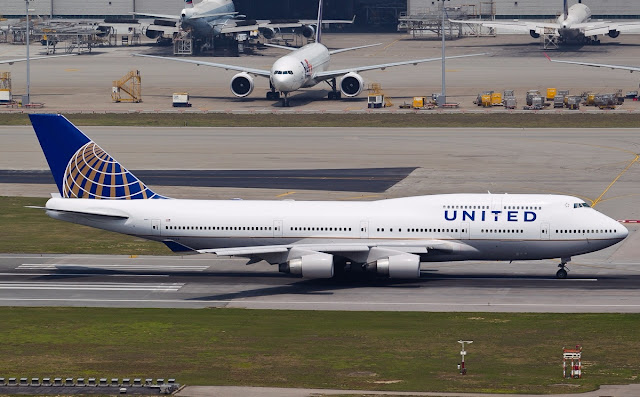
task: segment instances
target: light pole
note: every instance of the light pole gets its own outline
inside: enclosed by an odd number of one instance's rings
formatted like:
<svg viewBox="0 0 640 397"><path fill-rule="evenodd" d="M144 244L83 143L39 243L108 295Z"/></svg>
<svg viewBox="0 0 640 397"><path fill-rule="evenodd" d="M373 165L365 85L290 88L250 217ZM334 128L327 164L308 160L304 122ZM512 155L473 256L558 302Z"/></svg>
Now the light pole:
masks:
<svg viewBox="0 0 640 397"><path fill-rule="evenodd" d="M27 73L26 80L26 96L23 100L23 106L25 105L24 100L26 98L26 104L30 104L30 53L29 55L30 40L29 29L30 31L29 18L29 0L25 0L26 8L26 66L27 70L26 75Z"/></svg>
<svg viewBox="0 0 640 397"><path fill-rule="evenodd" d="M442 79L441 96L442 96L441 100L438 104L440 107L446 103L446 93L445 70L445 0L441 0L442 2L442 10L441 8L442 15L441 28L442 52L441 56L442 56L441 64L442 70Z"/></svg>

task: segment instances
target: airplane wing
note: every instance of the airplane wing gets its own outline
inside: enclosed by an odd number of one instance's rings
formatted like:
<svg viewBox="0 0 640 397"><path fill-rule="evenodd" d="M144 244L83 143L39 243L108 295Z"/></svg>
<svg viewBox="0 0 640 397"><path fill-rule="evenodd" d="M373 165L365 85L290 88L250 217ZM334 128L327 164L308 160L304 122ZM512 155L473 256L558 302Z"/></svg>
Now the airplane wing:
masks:
<svg viewBox="0 0 640 397"><path fill-rule="evenodd" d="M585 36L603 35L607 34L611 31L624 32L636 31L640 31L640 22L624 22L600 21L598 22L588 22L580 24L576 26L577 28L584 29Z"/></svg>
<svg viewBox="0 0 640 397"><path fill-rule="evenodd" d="M153 58L188 63L213 67L229 70L244 72L260 76L270 77L270 71L268 70L258 69L239 66L201 61L191 59L175 58L141 54L132 54L133 56Z"/></svg>
<svg viewBox="0 0 640 397"><path fill-rule="evenodd" d="M237 12L228 12L226 13L205 13L191 16L190 19L197 19L213 17L217 17L228 16L236 15L239 13Z"/></svg>
<svg viewBox="0 0 640 397"><path fill-rule="evenodd" d="M29 59L32 60L47 59L59 57L72 56L79 55L77 54L64 54L62 55L52 55L36 57L30 57ZM28 58L18 58L20 59L0 60L0 64L12 64L16 62L20 62L28 60L26 59Z"/></svg>
<svg viewBox="0 0 640 397"><path fill-rule="evenodd" d="M547 58L552 62L558 63L562 63L578 65L594 67L601 67L615 69L629 70L632 73L636 71L640 71L640 67L629 66L617 65L605 64L591 63L572 61L568 61L552 60L551 58Z"/></svg>
<svg viewBox="0 0 640 397"><path fill-rule="evenodd" d="M352 72L360 73L360 72L379 69L383 70L389 67L393 67L405 65L416 65L420 63L438 61L442 59L440 56L436 58L431 58L415 60L394 62L382 64L365 66L354 67L346 69L324 71L316 74L315 77L321 80L325 80L340 76ZM474 56L487 55L487 53L482 53L478 54L474 54L453 56L445 57L445 59L451 59L469 57Z"/></svg>
<svg viewBox="0 0 640 397"><path fill-rule="evenodd" d="M130 14L137 15L146 16L155 18L172 20L179 21L181 17L178 15L159 14L151 13L130 12Z"/></svg>
<svg viewBox="0 0 640 397"><path fill-rule="evenodd" d="M539 34L544 33L544 29L559 29L559 24L555 23L550 23L530 21L521 21L517 20L507 21L490 21L458 20L450 20L448 21L456 23L480 25L491 28L502 28L516 31L529 33L532 30Z"/></svg>

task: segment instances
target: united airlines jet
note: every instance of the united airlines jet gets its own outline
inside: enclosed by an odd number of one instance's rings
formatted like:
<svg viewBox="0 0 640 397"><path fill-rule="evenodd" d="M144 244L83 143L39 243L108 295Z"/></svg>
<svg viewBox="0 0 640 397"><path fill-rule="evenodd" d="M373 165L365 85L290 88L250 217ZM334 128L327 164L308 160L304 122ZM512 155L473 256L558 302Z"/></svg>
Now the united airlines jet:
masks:
<svg viewBox="0 0 640 397"><path fill-rule="evenodd" d="M59 191L43 207L52 218L162 242L175 251L246 257L251 264L263 260L278 266L280 271L310 278L331 278L336 269L350 265L391 278L419 278L421 262L479 260L509 261L560 258L558 278L567 277L565 266L573 256L595 251L614 245L627 237L627 229L614 220L596 211L581 199L569 196L526 194L451 194L400 198L366 202L203 200L171 199L154 192L78 129L62 115L32 114L30 118Z"/></svg>
<svg viewBox="0 0 640 397"><path fill-rule="evenodd" d="M291 51L291 53L276 60L270 70L259 69L233 65L187 59L138 54L133 55L188 63L207 66L240 72L232 77L230 87L233 94L238 97L245 97L251 94L254 88L253 75L269 78L271 90L265 96L270 100L278 100L283 93L282 106L289 106L289 94L302 88L312 87L322 82L327 82L331 88L328 99L340 99L342 95L349 97L354 97L360 94L364 87L364 81L359 73L365 71L442 60L439 58L433 58L393 62L375 65L360 66L337 70L328 70L331 55L343 52L374 46L380 44L372 44L334 50L330 50L321 43L322 9L322 0L319 0L318 16L315 42L296 49L284 46L268 45ZM486 54L473 54L447 57L447 59L481 55ZM339 88L336 80L341 77Z"/></svg>

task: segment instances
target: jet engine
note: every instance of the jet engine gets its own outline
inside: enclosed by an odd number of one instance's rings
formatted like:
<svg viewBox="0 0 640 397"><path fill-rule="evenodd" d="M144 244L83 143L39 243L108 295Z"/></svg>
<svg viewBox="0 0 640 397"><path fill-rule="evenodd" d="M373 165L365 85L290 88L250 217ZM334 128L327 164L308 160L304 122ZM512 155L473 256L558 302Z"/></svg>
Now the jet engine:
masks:
<svg viewBox="0 0 640 397"><path fill-rule="evenodd" d="M530 30L530 35L531 37L536 39L540 37L540 34L538 33L534 30Z"/></svg>
<svg viewBox="0 0 640 397"><path fill-rule="evenodd" d="M411 278L420 278L420 259L418 255L403 253L395 255L392 255L378 259L366 266L367 270L375 271L379 275L387 276L390 278L402 278L406 279Z"/></svg>
<svg viewBox="0 0 640 397"><path fill-rule="evenodd" d="M347 97L354 97L360 94L363 88L364 84L362 77L358 74L354 72L350 72L341 79L340 86L342 94Z"/></svg>
<svg viewBox="0 0 640 397"><path fill-rule="evenodd" d="M252 92L254 88L254 84L253 79L247 72L242 72L235 75L231 80L230 86L232 93L238 97L244 97L248 96Z"/></svg>
<svg viewBox="0 0 640 397"><path fill-rule="evenodd" d="M311 253L290 259L286 262L279 265L279 272L294 274L307 278L329 278L333 277L334 271L334 260L333 255L322 253Z"/></svg>
<svg viewBox="0 0 640 397"><path fill-rule="evenodd" d="M303 26L302 27L302 35L306 38L311 38L315 37L316 32L316 28L312 25L305 25Z"/></svg>
<svg viewBox="0 0 640 397"><path fill-rule="evenodd" d="M262 27L264 28L260 28L259 30L262 36L266 39L271 39L275 37L276 35L276 30L270 27Z"/></svg>
<svg viewBox="0 0 640 397"><path fill-rule="evenodd" d="M608 36L612 38L617 38L619 36L620 32L616 30L611 30L608 32Z"/></svg>
<svg viewBox="0 0 640 397"><path fill-rule="evenodd" d="M163 33L162 31L154 30L147 28L145 31L145 35L150 39L156 39L162 35Z"/></svg>

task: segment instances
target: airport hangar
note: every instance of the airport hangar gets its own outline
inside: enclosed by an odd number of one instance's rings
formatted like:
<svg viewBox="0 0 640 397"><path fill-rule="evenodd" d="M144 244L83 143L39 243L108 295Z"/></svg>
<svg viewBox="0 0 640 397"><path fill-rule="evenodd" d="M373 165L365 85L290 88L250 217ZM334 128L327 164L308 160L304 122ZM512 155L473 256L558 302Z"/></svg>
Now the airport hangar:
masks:
<svg viewBox="0 0 640 397"><path fill-rule="evenodd" d="M29 6L34 14L65 18L84 18L131 17L131 12L140 12L170 14L177 14L184 6L184 0L86 0L79 8L77 0L30 0ZM441 3L439 0L325 0L325 18L350 18L356 14L356 28L378 28L395 29L400 14L415 15L436 12ZM468 15L500 19L554 19L562 9L562 0L446 0L446 8L463 8ZM261 19L313 18L317 9L317 0L234 0L238 12L250 18ZM569 5L580 2L591 8L594 19L640 19L640 8L637 4L637 0L570 0ZM8 0L0 0L0 12L7 18L15 18L25 15L25 5L24 1Z"/></svg>

